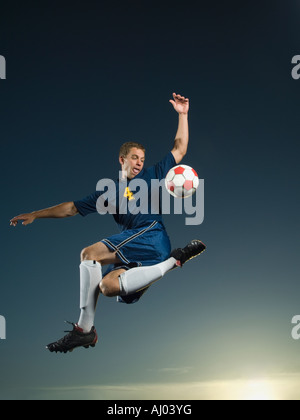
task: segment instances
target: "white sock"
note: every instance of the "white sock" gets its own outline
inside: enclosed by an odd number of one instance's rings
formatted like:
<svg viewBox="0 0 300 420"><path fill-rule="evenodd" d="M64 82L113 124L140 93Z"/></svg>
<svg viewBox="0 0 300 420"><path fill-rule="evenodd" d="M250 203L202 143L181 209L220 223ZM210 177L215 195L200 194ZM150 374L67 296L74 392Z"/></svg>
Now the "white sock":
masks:
<svg viewBox="0 0 300 420"><path fill-rule="evenodd" d="M100 290L99 285L102 278L102 271L101 264L95 261L83 261L80 265L80 307L81 311L80 318L77 325L82 328L85 333L89 332L94 325L95 314L96 310L97 301L99 296Z"/></svg>
<svg viewBox="0 0 300 420"><path fill-rule="evenodd" d="M176 259L172 257L167 260L163 262L153 266L133 268L123 273L119 276L120 290L120 296L124 296L132 294L136 292L144 289L160 279L169 271L176 267Z"/></svg>

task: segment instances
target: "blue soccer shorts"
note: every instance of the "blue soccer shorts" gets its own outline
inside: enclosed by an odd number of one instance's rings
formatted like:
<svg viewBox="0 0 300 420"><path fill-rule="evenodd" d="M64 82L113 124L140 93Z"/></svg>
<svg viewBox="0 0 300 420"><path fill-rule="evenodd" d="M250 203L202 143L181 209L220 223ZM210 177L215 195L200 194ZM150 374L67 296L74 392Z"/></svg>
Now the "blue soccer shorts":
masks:
<svg viewBox="0 0 300 420"><path fill-rule="evenodd" d="M106 275L111 272L122 268L128 270L135 267L147 266L151 266L162 262L169 258L171 251L171 245L170 240L163 224L157 221L153 221L138 229L127 230L121 233L102 240L101 242L105 244L111 251L116 252L121 261L120 263L111 265L104 275ZM127 296L118 297L118 302L129 303L136 303L141 297L147 289L146 289Z"/></svg>

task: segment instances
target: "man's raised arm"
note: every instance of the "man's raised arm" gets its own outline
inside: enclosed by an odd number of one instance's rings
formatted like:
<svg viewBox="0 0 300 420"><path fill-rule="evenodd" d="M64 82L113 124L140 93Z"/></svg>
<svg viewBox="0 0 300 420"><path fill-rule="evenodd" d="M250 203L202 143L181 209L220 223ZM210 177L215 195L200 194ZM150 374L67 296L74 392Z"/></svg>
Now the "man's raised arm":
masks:
<svg viewBox="0 0 300 420"><path fill-rule="evenodd" d="M33 213L22 214L17 216L10 220L10 225L16 227L19 221L23 221L21 224L25 226L32 223L37 219L44 218L62 218L71 217L77 215L78 211L76 207L73 202L66 202L53 207L42 210L31 212Z"/></svg>
<svg viewBox="0 0 300 420"><path fill-rule="evenodd" d="M173 93L173 99L175 100L170 100L175 110L179 115L179 121L178 130L175 139L175 143L172 152L174 156L176 163L179 164L187 153L189 138L188 114L189 108L189 99L177 94Z"/></svg>

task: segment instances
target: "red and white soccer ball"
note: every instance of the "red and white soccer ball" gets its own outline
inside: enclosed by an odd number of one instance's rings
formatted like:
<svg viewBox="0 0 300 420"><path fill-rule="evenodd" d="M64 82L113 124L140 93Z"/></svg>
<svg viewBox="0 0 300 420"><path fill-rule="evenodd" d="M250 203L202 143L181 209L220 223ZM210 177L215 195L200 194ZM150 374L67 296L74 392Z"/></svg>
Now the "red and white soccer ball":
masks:
<svg viewBox="0 0 300 420"><path fill-rule="evenodd" d="M195 170L189 166L185 165L179 165L172 168L168 173L165 180L166 188L169 193L173 196L177 198L186 198L192 196L196 191L199 185L199 179L197 174Z"/></svg>

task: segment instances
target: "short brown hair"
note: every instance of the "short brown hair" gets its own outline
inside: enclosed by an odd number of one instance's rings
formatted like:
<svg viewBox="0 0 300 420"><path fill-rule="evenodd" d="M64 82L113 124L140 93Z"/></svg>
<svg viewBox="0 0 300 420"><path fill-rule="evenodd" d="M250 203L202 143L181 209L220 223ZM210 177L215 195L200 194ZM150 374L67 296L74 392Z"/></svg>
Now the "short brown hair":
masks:
<svg viewBox="0 0 300 420"><path fill-rule="evenodd" d="M146 152L146 150L144 146L138 143L134 142L127 142L122 145L120 150L119 157L125 157L129 154L131 149L134 148L135 148L142 150L145 154Z"/></svg>

